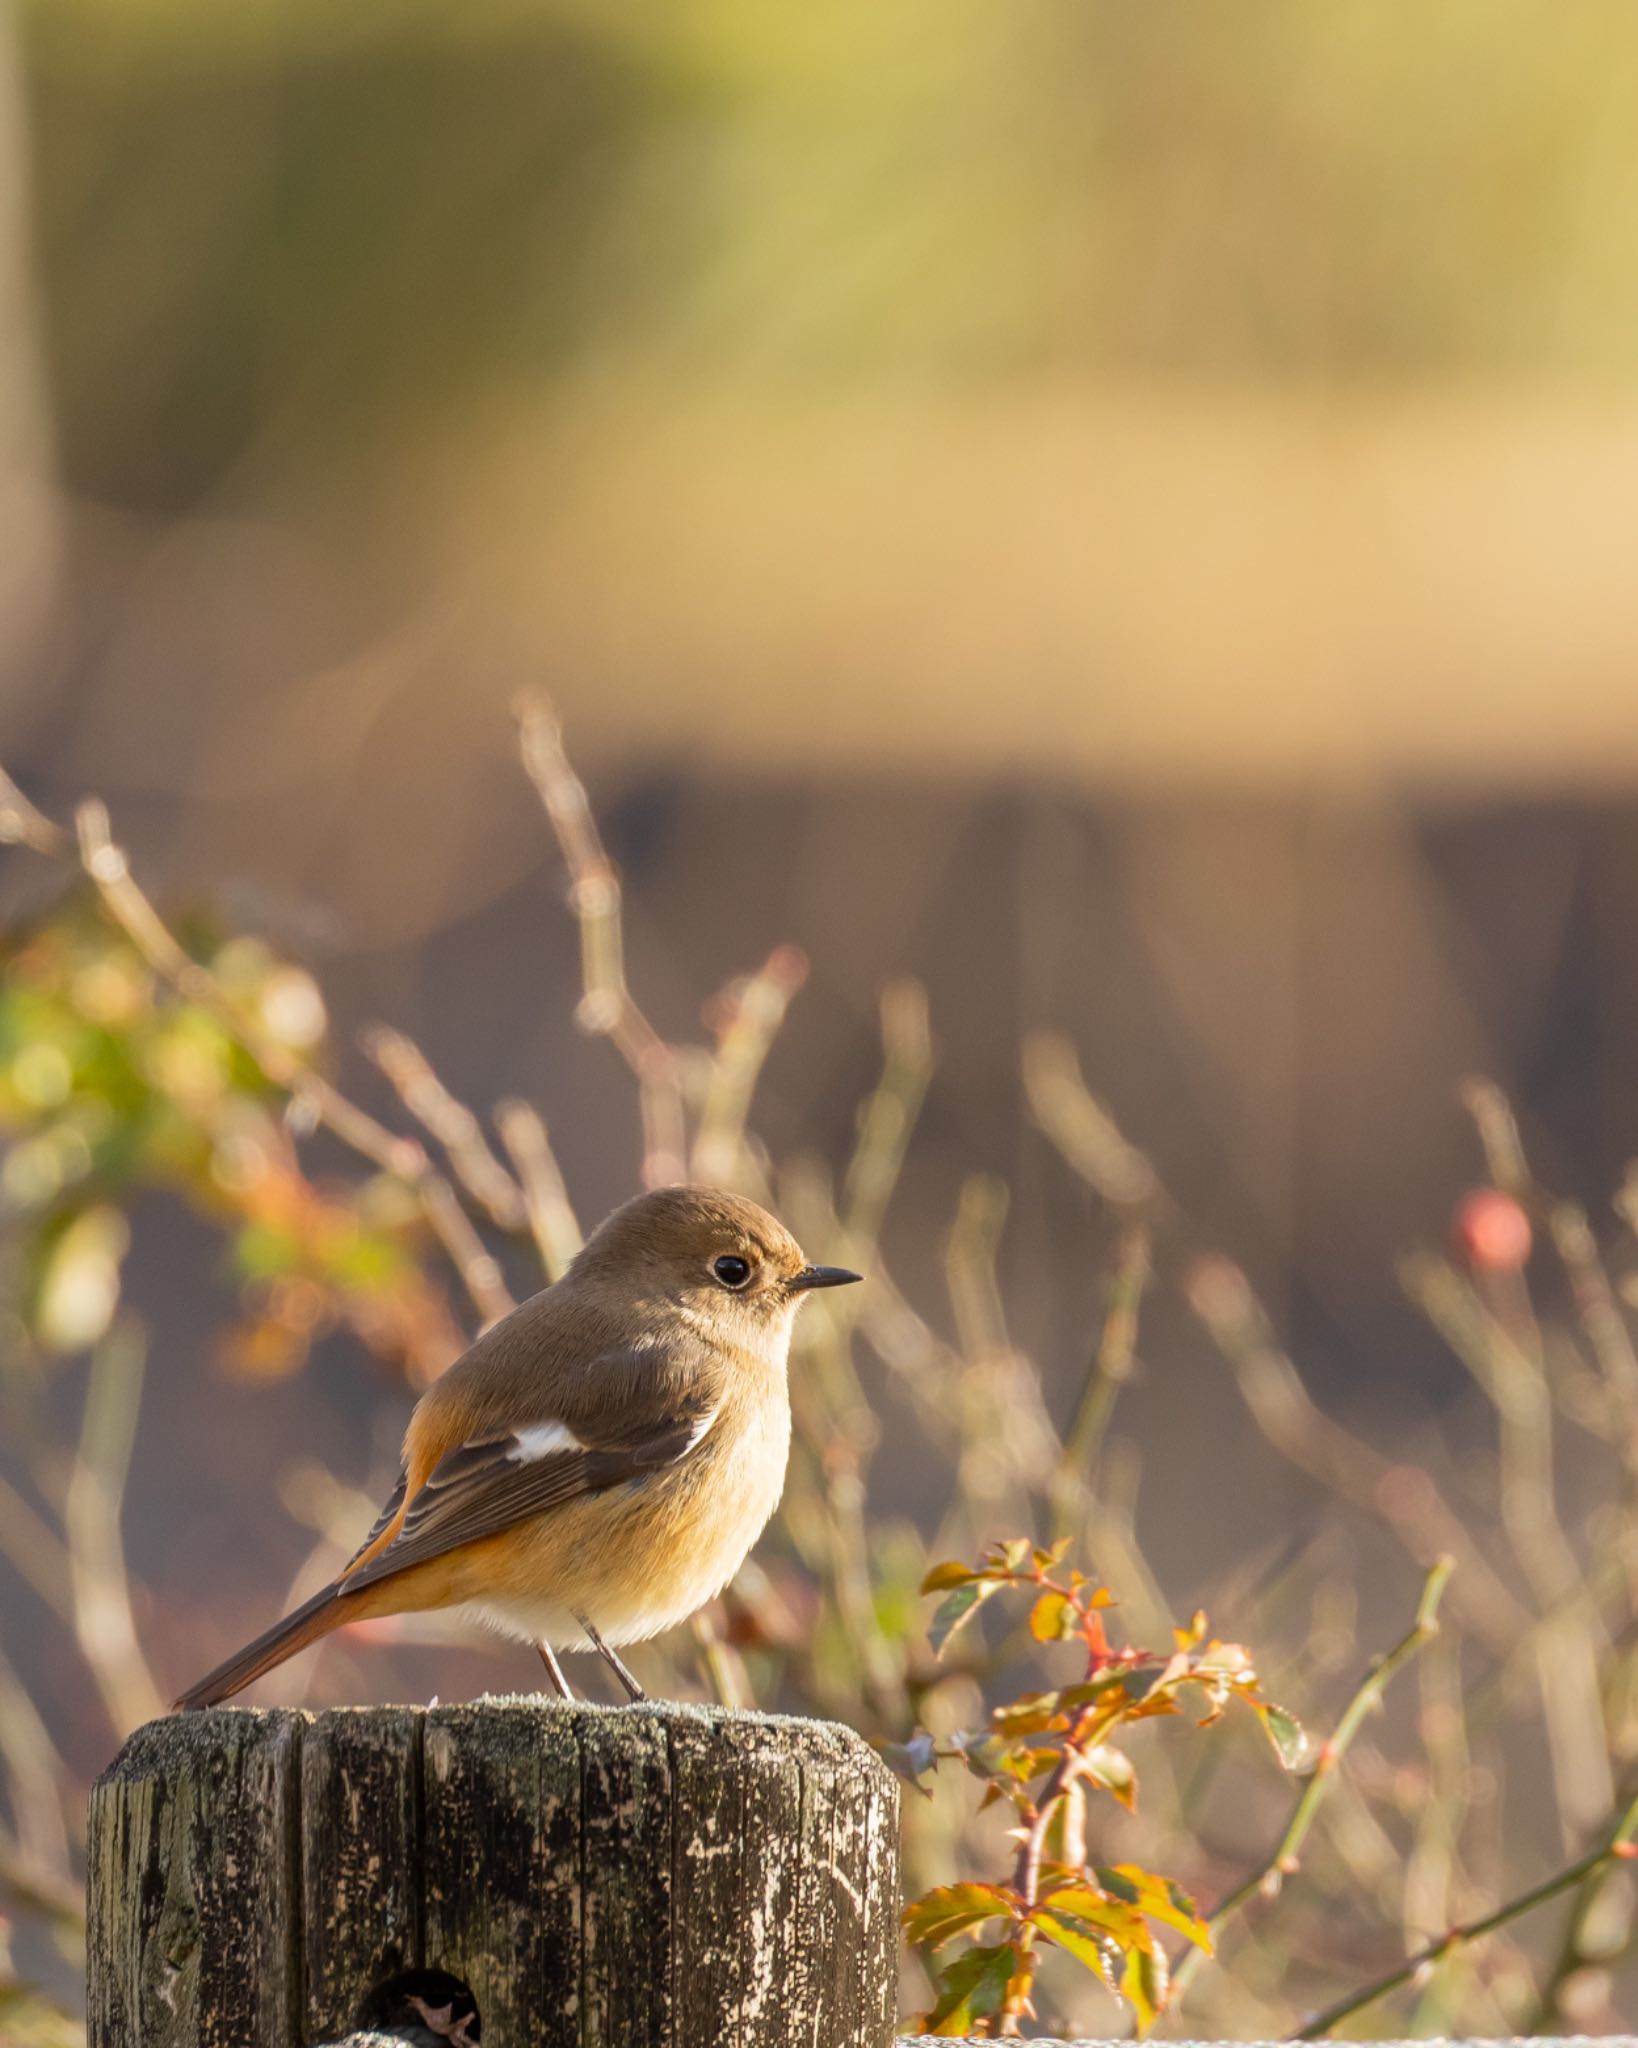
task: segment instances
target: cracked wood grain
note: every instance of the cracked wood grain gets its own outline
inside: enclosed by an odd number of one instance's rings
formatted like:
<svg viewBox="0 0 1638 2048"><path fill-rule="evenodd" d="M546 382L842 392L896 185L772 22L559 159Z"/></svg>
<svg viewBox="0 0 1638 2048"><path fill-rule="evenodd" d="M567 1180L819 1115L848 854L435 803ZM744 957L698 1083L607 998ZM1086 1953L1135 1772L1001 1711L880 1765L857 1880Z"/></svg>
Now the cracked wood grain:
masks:
<svg viewBox="0 0 1638 2048"><path fill-rule="evenodd" d="M421 1713L410 1708L332 1711L318 1715L302 1736L299 1807L303 1943L304 2041L321 2040L359 2023L362 1998L372 1986L420 1961Z"/></svg>
<svg viewBox="0 0 1638 2048"><path fill-rule="evenodd" d="M898 1900L896 1784L857 1736L826 1724L692 1707L593 1708L530 1697L456 1707L355 1710L317 1715L226 1710L171 1718L137 1732L95 1788L90 1819L90 2048L301 2048L357 2029L372 1993L404 1968L439 1968L470 1986L481 2014L484 2048L885 2048L891 2037Z"/></svg>

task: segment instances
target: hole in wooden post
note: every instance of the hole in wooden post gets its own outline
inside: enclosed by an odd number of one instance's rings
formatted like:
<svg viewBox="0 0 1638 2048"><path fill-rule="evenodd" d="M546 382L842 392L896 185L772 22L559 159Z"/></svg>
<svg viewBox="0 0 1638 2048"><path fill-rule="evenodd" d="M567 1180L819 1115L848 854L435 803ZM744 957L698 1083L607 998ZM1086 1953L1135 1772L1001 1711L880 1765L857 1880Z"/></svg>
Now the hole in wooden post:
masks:
<svg viewBox="0 0 1638 2048"><path fill-rule="evenodd" d="M361 2005L354 2024L357 2029L388 2029L417 2023L456 2048L475 2048L481 2038L480 2016L475 1998L464 1981L436 1967L397 1971L370 1991Z"/></svg>

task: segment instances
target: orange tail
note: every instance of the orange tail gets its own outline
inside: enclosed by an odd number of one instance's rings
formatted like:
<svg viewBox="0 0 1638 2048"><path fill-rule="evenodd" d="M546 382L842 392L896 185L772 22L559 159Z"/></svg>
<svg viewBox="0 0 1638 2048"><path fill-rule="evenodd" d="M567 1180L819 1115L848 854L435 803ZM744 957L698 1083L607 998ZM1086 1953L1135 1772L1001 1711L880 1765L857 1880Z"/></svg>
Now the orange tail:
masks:
<svg viewBox="0 0 1638 2048"><path fill-rule="evenodd" d="M341 1593L338 1581L331 1584L204 1677L173 1702L178 1711L212 1706L234 1696L257 1678L369 1608L366 1598Z"/></svg>

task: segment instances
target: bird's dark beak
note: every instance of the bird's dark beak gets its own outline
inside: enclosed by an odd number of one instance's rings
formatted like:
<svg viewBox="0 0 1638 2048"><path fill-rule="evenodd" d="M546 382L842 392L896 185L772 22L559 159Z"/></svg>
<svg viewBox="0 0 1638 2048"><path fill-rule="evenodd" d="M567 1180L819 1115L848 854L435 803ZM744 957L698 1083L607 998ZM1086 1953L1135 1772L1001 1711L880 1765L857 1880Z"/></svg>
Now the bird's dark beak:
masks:
<svg viewBox="0 0 1638 2048"><path fill-rule="evenodd" d="M810 1264L804 1267L787 1282L790 1291L800 1291L843 1286L861 1281L864 1276L848 1269Z"/></svg>

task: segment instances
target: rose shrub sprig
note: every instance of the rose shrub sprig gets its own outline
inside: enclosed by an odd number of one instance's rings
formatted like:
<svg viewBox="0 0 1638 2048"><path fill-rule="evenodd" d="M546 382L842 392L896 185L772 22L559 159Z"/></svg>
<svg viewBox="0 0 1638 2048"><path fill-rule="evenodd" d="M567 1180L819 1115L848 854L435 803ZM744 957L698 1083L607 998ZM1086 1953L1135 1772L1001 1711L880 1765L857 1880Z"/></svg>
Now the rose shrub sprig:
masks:
<svg viewBox="0 0 1638 2048"><path fill-rule="evenodd" d="M1175 1633L1169 1654L1111 1645L1104 1616L1114 1603L1106 1589L1066 1563L1067 1541L1045 1549L1020 1538L992 1546L976 1566L944 1562L927 1574L921 1591L943 1596L928 1630L935 1656L991 1597L1016 1588L1033 1593L1028 1626L1037 1642L1078 1646L1083 1662L1080 1674L1063 1687L1030 1693L994 1709L986 1726L937 1741L925 1734L886 1751L890 1762L921 1789L922 1774L943 1759L956 1760L985 1786L983 1805L1011 1803L1018 1849L1007 1881L943 1884L913 1902L904 1913L905 1936L925 1957L938 1994L918 2025L942 2035L1016 2035L1021 2019L1033 2016L1032 1995L1042 1944L1061 1949L1092 1971L1132 2008L1140 2033L1149 2030L1165 2006L1171 1971L1160 1930L1170 1930L1209 1954L1211 1934L1192 1898L1172 1880L1131 1863L1100 1865L1088 1859L1085 1822L1088 1792L1104 1792L1130 1811L1137 1800L1137 1771L1116 1738L1129 1725L1183 1712L1192 1692L1200 1726L1212 1725L1237 1698L1256 1712L1285 1768L1302 1769L1309 1749L1296 1718L1262 1696L1252 1660L1244 1647L1209 1637L1203 1611ZM938 1954L964 1938L965 1945L948 1957Z"/></svg>

